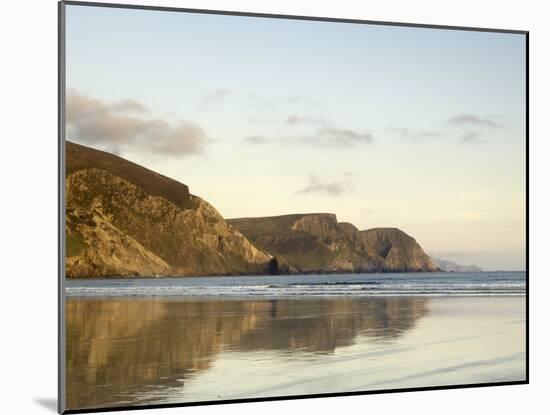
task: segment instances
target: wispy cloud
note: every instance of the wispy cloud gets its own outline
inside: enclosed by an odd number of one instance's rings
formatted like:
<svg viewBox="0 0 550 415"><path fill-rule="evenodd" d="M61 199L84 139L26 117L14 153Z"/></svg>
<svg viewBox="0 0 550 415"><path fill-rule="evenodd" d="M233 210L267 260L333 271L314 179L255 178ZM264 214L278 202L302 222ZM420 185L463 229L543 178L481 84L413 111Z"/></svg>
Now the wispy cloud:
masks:
<svg viewBox="0 0 550 415"><path fill-rule="evenodd" d="M326 126L330 124L329 121L319 117L307 116L291 115L285 120L284 124L289 126L306 125L317 125L317 126L321 125Z"/></svg>
<svg viewBox="0 0 550 415"><path fill-rule="evenodd" d="M283 125L291 127L295 127L304 126L312 129L311 133L296 134L279 137L268 137L260 134L247 137L244 140L250 144L299 144L326 147L344 148L351 147L362 144L368 144L373 141L373 137L371 133L365 130L361 131L349 128L340 128L334 127L330 121L320 117L305 115L290 115L284 120Z"/></svg>
<svg viewBox="0 0 550 415"><path fill-rule="evenodd" d="M472 132L468 132L463 135L461 139L462 142L468 144L481 144L486 142L486 140L481 137L478 133Z"/></svg>
<svg viewBox="0 0 550 415"><path fill-rule="evenodd" d="M372 135L368 132L360 132L350 129L328 128L322 128L317 131L316 141L324 143L332 146L343 147L353 146L357 144L371 143L373 139Z"/></svg>
<svg viewBox="0 0 550 415"><path fill-rule="evenodd" d="M482 126L495 128L499 126L497 123L488 118L484 118L471 114L463 113L449 119L448 122L456 125L477 126Z"/></svg>
<svg viewBox="0 0 550 415"><path fill-rule="evenodd" d="M458 126L462 131L459 139L462 144L482 144L488 141L481 135L480 131L484 131L484 135L488 133L487 129L496 129L502 127L490 118L485 118L472 114L463 113L447 120L448 123Z"/></svg>
<svg viewBox="0 0 550 415"><path fill-rule="evenodd" d="M149 152L162 154L179 155L198 153L202 150L208 139L204 130L196 124L186 121L179 121L175 126L163 119L145 117L149 112L145 106L139 102L127 99L113 103L109 103L80 93L74 89L69 89L67 93L66 106L67 138L86 144L103 146L110 151L119 153L124 149L141 149Z"/></svg>
<svg viewBox="0 0 550 415"><path fill-rule="evenodd" d="M114 103L111 105L111 109L116 112L129 113L148 114L149 110L142 104L135 100L131 99L125 99Z"/></svg>
<svg viewBox="0 0 550 415"><path fill-rule="evenodd" d="M342 179L336 180L330 180L324 179L316 175L310 175L309 182L303 189L299 190L295 193L296 195L319 194L323 194L336 197L353 191L352 182L352 177L351 173L345 173Z"/></svg>
<svg viewBox="0 0 550 415"><path fill-rule="evenodd" d="M360 132L350 129L322 128L315 131L315 133L308 135L277 137L270 137L262 135L252 135L244 138L245 143L256 145L293 145L298 144L318 147L349 148L359 145L370 144L373 139L372 135L367 132Z"/></svg>
<svg viewBox="0 0 550 415"><path fill-rule="evenodd" d="M389 127L389 130L395 133L404 139L415 139L413 140L422 139L439 138L447 135L445 132L433 130L417 130L408 128L394 127Z"/></svg>

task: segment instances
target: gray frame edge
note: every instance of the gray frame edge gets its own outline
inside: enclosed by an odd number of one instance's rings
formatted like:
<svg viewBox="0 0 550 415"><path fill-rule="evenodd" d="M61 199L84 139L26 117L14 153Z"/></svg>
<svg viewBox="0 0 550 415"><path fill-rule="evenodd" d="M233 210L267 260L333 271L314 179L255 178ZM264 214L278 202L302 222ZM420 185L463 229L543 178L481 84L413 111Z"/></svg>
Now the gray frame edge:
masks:
<svg viewBox="0 0 550 415"><path fill-rule="evenodd" d="M64 235L65 223L65 72L65 3L62 1L58 3L58 140L58 252L58 392L57 396L58 404L58 413L63 413L66 409L66 332L65 317L66 312L65 303L65 261L66 243Z"/></svg>
<svg viewBox="0 0 550 415"><path fill-rule="evenodd" d="M364 24L384 26L394 26L448 30L474 31L515 34L526 34L529 30L493 28L466 26L430 24L421 23L375 20L357 19L337 17L311 16L253 12L233 11L214 9L189 8L174 6L158 6L138 4L118 3L72 0L62 0L66 5L96 7L126 9L174 12L178 12L246 17L256 17L276 19L297 20L359 24Z"/></svg>

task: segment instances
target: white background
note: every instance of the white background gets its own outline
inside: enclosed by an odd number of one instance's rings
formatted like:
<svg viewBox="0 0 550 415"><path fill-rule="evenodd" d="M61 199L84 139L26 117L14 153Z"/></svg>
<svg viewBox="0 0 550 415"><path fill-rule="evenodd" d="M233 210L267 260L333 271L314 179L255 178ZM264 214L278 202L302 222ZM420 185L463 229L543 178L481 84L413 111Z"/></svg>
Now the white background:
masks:
<svg viewBox="0 0 550 415"><path fill-rule="evenodd" d="M3 2L0 11L0 100L1 106L0 139L0 206L1 212L0 245L0 301L1 335L0 406L3 413L54 414L57 383L57 259L56 221L57 127L56 115L57 61L57 6L55 0L12 0ZM548 58L550 27L544 1L468 0L452 1L430 0L389 0L376 2L303 0L221 0L142 1L143 4L375 20L530 30L530 127L530 234L531 344L530 385L367 396L156 410L164 414L206 414L309 413L393 413L400 412L430 414L496 413L500 414L547 413L550 397L549 341L547 316L550 303L550 278L544 266L548 252L545 236L548 226L548 114L547 96L550 73ZM139 411L145 415L154 411Z"/></svg>

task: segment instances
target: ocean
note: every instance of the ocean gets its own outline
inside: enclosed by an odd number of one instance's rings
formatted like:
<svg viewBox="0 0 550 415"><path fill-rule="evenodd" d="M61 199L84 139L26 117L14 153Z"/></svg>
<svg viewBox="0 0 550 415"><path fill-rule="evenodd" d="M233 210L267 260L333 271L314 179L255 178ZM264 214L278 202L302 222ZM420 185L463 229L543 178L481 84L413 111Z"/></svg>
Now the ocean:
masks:
<svg viewBox="0 0 550 415"><path fill-rule="evenodd" d="M175 278L89 279L84 280L74 279L66 280L66 294L70 297L103 297L154 296L248 298L252 297L267 298L279 298L320 296L324 297L345 296L363 297L384 296L507 296L525 295L526 287L526 272L475 272L473 273L402 273L344 274L269 276L196 277Z"/></svg>

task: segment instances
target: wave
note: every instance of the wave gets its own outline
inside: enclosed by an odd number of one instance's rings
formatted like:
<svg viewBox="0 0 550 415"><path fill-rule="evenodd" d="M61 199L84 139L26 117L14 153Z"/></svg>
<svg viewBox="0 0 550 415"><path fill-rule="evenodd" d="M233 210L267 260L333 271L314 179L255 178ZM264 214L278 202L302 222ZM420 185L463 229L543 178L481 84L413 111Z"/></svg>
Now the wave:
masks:
<svg viewBox="0 0 550 415"><path fill-rule="evenodd" d="M205 277L142 279L67 280L66 295L71 296L88 296L92 297L117 296L168 296L191 297L265 297L280 298L284 297L355 296L359 297L378 296L496 296L525 295L526 289L525 273L504 274L500 273L472 273L449 276L408 274L378 275L367 274L363 275L353 274L325 276L321 277L304 275L283 276L221 277Z"/></svg>
<svg viewBox="0 0 550 415"><path fill-rule="evenodd" d="M329 296L356 296L360 297L373 296L461 296L500 295L524 295L526 289L518 286L496 287L428 287L423 286L415 287L385 287L375 286L367 287L359 285L329 286L318 287L312 286L282 286L269 285L265 286L249 286L229 287L225 286L183 287L179 286L149 287L67 287L66 292L68 296L169 296L192 297L249 297L253 296L264 297Z"/></svg>

